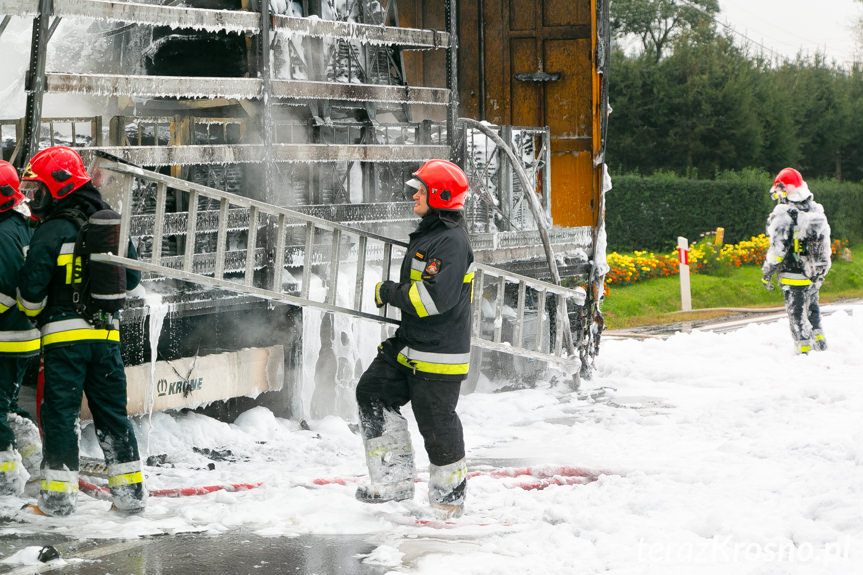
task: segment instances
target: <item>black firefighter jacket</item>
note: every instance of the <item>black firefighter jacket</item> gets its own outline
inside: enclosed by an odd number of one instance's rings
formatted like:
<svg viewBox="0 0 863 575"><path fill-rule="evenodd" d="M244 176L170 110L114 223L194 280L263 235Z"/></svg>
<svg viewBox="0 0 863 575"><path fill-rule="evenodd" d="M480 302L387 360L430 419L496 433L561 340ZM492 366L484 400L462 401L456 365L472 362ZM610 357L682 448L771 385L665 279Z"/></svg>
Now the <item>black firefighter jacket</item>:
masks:
<svg viewBox="0 0 863 575"><path fill-rule="evenodd" d="M40 333L33 326L28 318L16 307L16 285L18 273L24 262L24 251L32 236L32 229L22 215L12 210L0 213L0 356L13 356L22 357L38 355L40 348Z"/></svg>
<svg viewBox="0 0 863 575"><path fill-rule="evenodd" d="M387 360L426 378L460 381L466 377L469 369L471 341L471 305L474 271L474 257L462 216L447 214L444 221L437 213L431 213L422 219L416 231L411 234L406 254L401 266L398 286L388 295L388 303L397 306L402 312L401 323L394 336L382 343L380 349Z"/></svg>
<svg viewBox="0 0 863 575"><path fill-rule="evenodd" d="M63 215L71 209L79 209L88 217L99 210L109 207L102 199L97 189L87 184L59 202L55 208L36 230L30 243L25 264L19 274L17 297L19 308L40 327L43 347L54 345L69 345L85 341L119 341L119 320L115 317L113 330L97 329L77 312L72 301L74 290L72 284L73 251L78 231L78 224ZM126 268L127 291L134 289L140 281L140 272ZM128 257L135 259L138 255L130 243Z"/></svg>

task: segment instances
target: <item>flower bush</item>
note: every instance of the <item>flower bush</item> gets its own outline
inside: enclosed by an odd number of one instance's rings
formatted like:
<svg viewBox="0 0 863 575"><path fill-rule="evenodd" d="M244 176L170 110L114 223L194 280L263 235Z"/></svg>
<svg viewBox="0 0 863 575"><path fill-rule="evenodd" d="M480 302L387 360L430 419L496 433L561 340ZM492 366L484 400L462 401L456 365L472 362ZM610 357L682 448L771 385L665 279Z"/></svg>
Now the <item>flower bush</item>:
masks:
<svg viewBox="0 0 863 575"><path fill-rule="evenodd" d="M763 234L733 245L716 246L714 237L710 233L702 235L702 239L691 246L689 253L690 273L720 274L729 273L731 268L746 265L759 265L763 262L770 240ZM605 284L606 296L611 286L622 286L652 278L673 276L679 273L679 252L675 250L668 254L656 254L644 251L636 251L631 254L621 254L614 252L607 255L607 261L611 269L606 275ZM838 248L834 246L834 257Z"/></svg>

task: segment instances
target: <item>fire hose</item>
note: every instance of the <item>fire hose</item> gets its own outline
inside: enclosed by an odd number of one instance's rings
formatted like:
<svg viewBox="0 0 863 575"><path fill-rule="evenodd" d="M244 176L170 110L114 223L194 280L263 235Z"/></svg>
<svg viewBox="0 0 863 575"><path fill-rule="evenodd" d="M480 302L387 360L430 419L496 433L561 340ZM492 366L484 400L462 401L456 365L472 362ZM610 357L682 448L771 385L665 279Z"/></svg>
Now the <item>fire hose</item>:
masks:
<svg viewBox="0 0 863 575"><path fill-rule="evenodd" d="M150 496L157 497L181 497L188 496L203 495L217 491L236 492L254 489L261 486L263 483L255 483L251 484L234 484L216 485L195 487L152 490L148 492ZM111 495L108 487L99 486L79 478L79 489L86 494L97 499L111 501Z"/></svg>

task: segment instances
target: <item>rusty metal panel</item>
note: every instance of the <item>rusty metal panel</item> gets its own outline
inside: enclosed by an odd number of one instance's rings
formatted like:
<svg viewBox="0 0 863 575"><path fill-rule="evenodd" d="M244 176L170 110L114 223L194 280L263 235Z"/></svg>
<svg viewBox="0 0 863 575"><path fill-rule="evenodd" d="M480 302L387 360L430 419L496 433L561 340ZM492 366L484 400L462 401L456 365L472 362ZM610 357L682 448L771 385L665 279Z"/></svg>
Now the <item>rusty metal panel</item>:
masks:
<svg viewBox="0 0 863 575"><path fill-rule="evenodd" d="M514 125L525 126L542 126L548 124L543 117L542 85L534 82L526 81L520 81L513 79L511 93L512 116L511 120ZM517 38L512 40L510 52L512 73L513 77L518 74L535 72L539 63L536 42L534 38Z"/></svg>
<svg viewBox="0 0 863 575"><path fill-rule="evenodd" d="M511 0L509 13L510 17L509 29L512 31L535 31L537 27L536 24L536 0Z"/></svg>
<svg viewBox="0 0 863 575"><path fill-rule="evenodd" d="M589 150L592 134L592 70L590 56L590 41L586 39L574 39L570 40L547 40L544 45L544 59L547 71L561 71L561 79L546 84L545 97L545 108L549 111L545 119L551 131L552 139L552 150Z"/></svg>
<svg viewBox="0 0 863 575"><path fill-rule="evenodd" d="M458 1L459 43L459 83L460 115L466 117L477 119L481 119L481 98L484 92L481 85L483 62L480 51L482 44L481 36L483 23L480 17L481 2L475 1Z"/></svg>
<svg viewBox="0 0 863 575"><path fill-rule="evenodd" d="M507 32L508 8L508 0L479 0L484 2L485 42L484 56L485 60L485 86L486 94L485 103L486 117L481 119L500 125L513 125L511 118L510 97L511 83L514 82L510 73L509 40Z"/></svg>
<svg viewBox="0 0 863 575"><path fill-rule="evenodd" d="M593 163L596 124L594 120L596 113L593 49L594 2L590 0L482 0L484 51L485 120L505 124L549 126L551 135L552 217L555 225L572 226L576 225L591 226L596 224L597 170Z"/></svg>
<svg viewBox="0 0 863 575"><path fill-rule="evenodd" d="M557 0L544 0L543 5L543 25L547 27L558 26L567 26L590 25L591 20L590 15L591 1Z"/></svg>
<svg viewBox="0 0 863 575"><path fill-rule="evenodd" d="M552 212L555 225L567 227L580 226L593 226L596 222L596 204L593 186L593 164L591 152L552 152L551 173L553 189L552 200Z"/></svg>

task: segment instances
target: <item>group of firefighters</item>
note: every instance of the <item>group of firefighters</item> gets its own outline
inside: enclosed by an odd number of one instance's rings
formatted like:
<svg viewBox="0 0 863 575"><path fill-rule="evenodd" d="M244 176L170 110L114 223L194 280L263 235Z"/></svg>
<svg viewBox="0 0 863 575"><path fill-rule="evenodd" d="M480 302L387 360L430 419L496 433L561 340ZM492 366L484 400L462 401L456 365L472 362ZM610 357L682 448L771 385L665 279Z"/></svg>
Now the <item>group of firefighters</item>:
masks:
<svg viewBox="0 0 863 575"><path fill-rule="evenodd" d="M75 245L80 224L72 215L79 212L89 216L107 206L84 167L81 157L72 148L53 146L35 154L20 176L8 162L0 162L0 495L21 495L30 476L39 478L38 502L26 507L36 513L63 517L76 511L78 491L78 428L82 394L86 394L107 469L114 510L128 514L144 510L147 496L136 437L126 411L126 381L120 351L119 320L95 324L75 305ZM421 219L410 239L397 281L383 281L374 286L375 305L399 307L402 319L394 336L379 344L377 356L361 377L355 391L370 483L357 488L356 499L370 503L413 499L416 470L408 425L399 409L410 402L430 463L429 503L437 518L453 518L463 514L467 477L463 429L456 411L460 387L469 370L474 259L463 215L469 180L458 166L442 159L425 162L405 185L414 190L414 213ZM778 174L770 193L778 202L766 225L771 244L763 266L765 287L772 289L772 276L778 274L797 352L826 349L818 302L818 290L830 267L830 230L822 209L797 171L787 167ZM45 384L38 425L17 404L17 394L29 365L40 356ZM140 280L140 273L126 269L126 286L132 290Z"/></svg>
<svg viewBox="0 0 863 575"><path fill-rule="evenodd" d="M19 178L16 169L4 161L0 166L2 203L0 207L0 373L0 407L11 413L8 418L0 417L0 495L21 494L30 475L39 479L38 503L26 506L35 513L61 517L76 511L78 495L79 445L79 416L83 396L86 392L98 440L104 453L114 509L130 513L144 510L147 495L136 437L126 410L127 397L125 373L121 354L118 317L110 317L108 323L95 325L81 310L76 295L82 274L76 273L75 248L82 219L108 208L87 172L79 154L69 147L53 146L34 155ZM17 395L29 363L40 356L44 390L39 415L39 432L34 433L35 423L17 407ZM125 269L127 289L133 289L139 281L140 273ZM30 431L16 434L8 423L14 420L16 430Z"/></svg>

